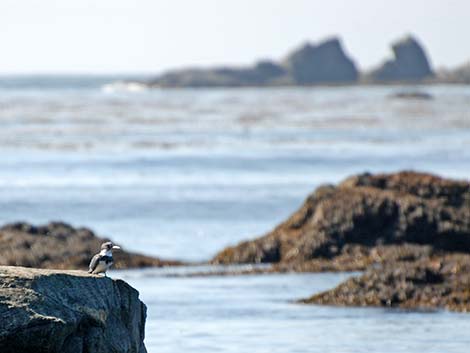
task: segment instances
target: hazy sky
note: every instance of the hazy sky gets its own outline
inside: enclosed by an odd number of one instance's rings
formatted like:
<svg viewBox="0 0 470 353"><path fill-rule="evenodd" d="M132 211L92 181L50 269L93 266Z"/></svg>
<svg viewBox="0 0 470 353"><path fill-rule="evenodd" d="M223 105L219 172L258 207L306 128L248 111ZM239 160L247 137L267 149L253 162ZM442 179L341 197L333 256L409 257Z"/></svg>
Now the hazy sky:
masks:
<svg viewBox="0 0 470 353"><path fill-rule="evenodd" d="M453 66L470 60L470 0L233 0L0 0L0 73L39 73L88 72L92 73L131 72L157 72L174 67L228 63L246 64L261 58L280 59L292 48L307 40L314 41L336 34L340 35L347 51L361 68L367 68L378 63L389 54L389 42L406 33L414 33L424 44L435 66Z"/></svg>

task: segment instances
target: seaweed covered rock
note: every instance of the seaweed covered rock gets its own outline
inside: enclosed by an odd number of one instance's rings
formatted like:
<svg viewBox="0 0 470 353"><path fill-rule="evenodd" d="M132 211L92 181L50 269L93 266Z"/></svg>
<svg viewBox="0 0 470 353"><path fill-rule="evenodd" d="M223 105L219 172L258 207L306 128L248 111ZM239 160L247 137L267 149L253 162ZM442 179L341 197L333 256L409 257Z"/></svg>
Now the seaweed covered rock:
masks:
<svg viewBox="0 0 470 353"><path fill-rule="evenodd" d="M146 307L139 299L137 291L123 281L87 274L86 272L72 271L43 270L18 267L2 267L0 269L0 351L4 353L57 353L86 353L145 353L144 338L144 330L146 315Z"/></svg>
<svg viewBox="0 0 470 353"><path fill-rule="evenodd" d="M337 186L323 186L317 189L290 218L263 237L228 248L216 255L211 262L219 264L242 263L276 263L279 268L308 270L321 268L319 261L326 265L327 269L342 270L341 263L345 264L347 270L362 269L378 260L373 255L375 250L382 249L384 254L379 262L399 257L400 247L409 244L418 245L410 248L417 252L416 257L420 257L422 250L421 246L427 246L430 252L449 251L470 252L470 184L465 181L457 181L438 177L430 174L411 172L401 172L393 174L363 174L349 178ZM336 262L337 266L329 267Z"/></svg>
<svg viewBox="0 0 470 353"><path fill-rule="evenodd" d="M470 256L466 254L454 254L442 256L425 258L418 261L402 261L391 263L387 263L383 266L369 268L363 275L347 280L334 289L317 294L300 302L313 304L349 306L380 306L410 308L441 308L449 310L465 312L470 311L470 278L468 274L470 270Z"/></svg>
<svg viewBox="0 0 470 353"><path fill-rule="evenodd" d="M99 237L87 228L75 228L67 224L59 222L53 222L46 225L36 226L26 223L16 223L6 225L0 228L0 265L9 265L44 268L71 269L86 269L92 256L99 251L101 244L109 239ZM115 251L115 268L128 268L173 265L179 264L174 261L166 261L152 257L125 251Z"/></svg>

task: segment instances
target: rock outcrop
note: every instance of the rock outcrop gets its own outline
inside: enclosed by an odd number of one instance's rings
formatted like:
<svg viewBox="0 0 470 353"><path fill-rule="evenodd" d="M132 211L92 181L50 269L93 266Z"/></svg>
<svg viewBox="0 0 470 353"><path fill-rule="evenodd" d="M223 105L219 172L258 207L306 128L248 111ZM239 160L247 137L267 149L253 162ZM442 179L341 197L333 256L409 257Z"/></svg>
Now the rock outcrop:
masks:
<svg viewBox="0 0 470 353"><path fill-rule="evenodd" d="M392 44L392 49L394 54L394 58L386 61L379 67L366 74L366 80L370 80L376 82L405 81L410 81L415 82L430 78L434 75L424 50L417 40L411 36L408 36Z"/></svg>
<svg viewBox="0 0 470 353"><path fill-rule="evenodd" d="M75 228L67 224L58 222L53 222L46 225L36 226L26 223L17 223L6 225L0 228L0 265L8 265L43 268L70 269L87 269L91 257L99 251L101 244L109 239L99 237L87 228ZM175 265L180 264L175 261L167 261L152 257L125 251L115 251L115 268L127 268Z"/></svg>
<svg viewBox="0 0 470 353"><path fill-rule="evenodd" d="M442 308L458 311L470 311L469 273L470 267L470 182L440 178L430 174L411 172L401 172L393 174L364 174L350 177L337 186L322 186L309 196L301 208L286 221L263 237L228 248L216 255L212 262L217 264L270 262L274 264L268 271L367 271L363 275L348 280L332 290L315 295L303 302L316 304L370 306L396 306L406 308Z"/></svg>
<svg viewBox="0 0 470 353"><path fill-rule="evenodd" d="M448 310L464 312L470 312L470 278L469 274L470 268L470 255L453 254L452 255L434 256L414 261L407 259L391 263L387 263L383 266L370 268L363 275L349 279L334 289L317 294L300 302L314 304L350 306L379 306L409 308L442 308Z"/></svg>
<svg viewBox="0 0 470 353"><path fill-rule="evenodd" d="M399 257L403 246L408 244L420 246L409 248L409 252L417 252L414 256L421 257L422 245L428 246L430 252L449 251L470 252L470 182L445 179L428 174L411 172L375 175L365 174L349 178L337 186L320 186L290 218L263 237L228 248L216 255L212 262L219 264L242 263L276 263L279 269L290 270L361 270L373 263L382 262Z"/></svg>
<svg viewBox="0 0 470 353"><path fill-rule="evenodd" d="M144 338L144 330L146 314L146 307L139 299L137 291L121 280L114 280L77 271L58 271L2 266L0 270L0 352L5 353L114 353L145 353Z"/></svg>
<svg viewBox="0 0 470 353"><path fill-rule="evenodd" d="M307 44L290 54L282 64L267 60L258 62L254 66L238 68L234 67L224 67L204 69L190 69L170 71L150 81L150 85L162 87L229 87L254 86L309 85L327 83L348 83L357 81L358 72L353 61L346 56L338 38L333 38L317 45Z"/></svg>
<svg viewBox="0 0 470 353"><path fill-rule="evenodd" d="M345 55L340 42L338 38L334 38L323 42L316 46L308 43L290 54L285 60L284 65L295 83L301 85L309 85L323 83L345 83L358 81L358 71L353 61Z"/></svg>
<svg viewBox="0 0 470 353"><path fill-rule="evenodd" d="M269 85L282 82L288 78L285 78L286 70L282 67L271 61L262 61L251 67L240 68L226 67L203 69L188 69L172 71L165 73L151 82L152 85L163 87L229 87L252 86L260 86Z"/></svg>

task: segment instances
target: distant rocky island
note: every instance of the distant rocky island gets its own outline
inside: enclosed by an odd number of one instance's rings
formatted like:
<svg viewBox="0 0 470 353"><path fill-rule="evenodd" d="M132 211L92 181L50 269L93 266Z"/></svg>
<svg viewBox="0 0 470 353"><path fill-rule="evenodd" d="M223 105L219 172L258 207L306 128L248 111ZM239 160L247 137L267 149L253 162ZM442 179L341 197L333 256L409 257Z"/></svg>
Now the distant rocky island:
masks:
<svg viewBox="0 0 470 353"><path fill-rule="evenodd" d="M335 37L328 39L317 44L307 43L294 50L279 62L272 60L261 60L251 66L241 67L234 67L226 66L210 68L192 68L172 70L143 82L151 87L237 87L292 86L393 83L470 83L470 63L454 70L443 70L436 72L432 67L423 47L415 37L409 35L394 42L391 46L393 57L384 61L371 70L364 72L359 71L354 61L345 52L339 38Z"/></svg>

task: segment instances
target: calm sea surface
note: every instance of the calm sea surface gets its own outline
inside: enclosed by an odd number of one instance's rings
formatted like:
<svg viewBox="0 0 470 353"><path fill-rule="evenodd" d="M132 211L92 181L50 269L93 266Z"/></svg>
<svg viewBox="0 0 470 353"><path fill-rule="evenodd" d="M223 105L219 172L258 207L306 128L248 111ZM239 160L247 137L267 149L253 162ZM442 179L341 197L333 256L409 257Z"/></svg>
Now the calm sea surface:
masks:
<svg viewBox="0 0 470 353"><path fill-rule="evenodd" d="M404 87L395 86L312 88L202 90L147 90L140 85L119 84L116 77L24 77L0 77L0 223L22 220L37 223L59 220L91 228L103 236L108 236L127 249L163 257L197 261L207 259L224 246L263 234L292 213L318 184L336 182L353 173L413 169L429 171L451 177L468 178L470 170L470 87L460 86ZM345 274L280 275L237 277L174 277L158 270L114 272L136 287L149 308L146 343L150 352L374 352L468 352L470 319L467 315L438 312L431 313L302 306L291 301L338 284ZM407 100L390 98L395 93L414 89L433 95L433 100Z"/></svg>

